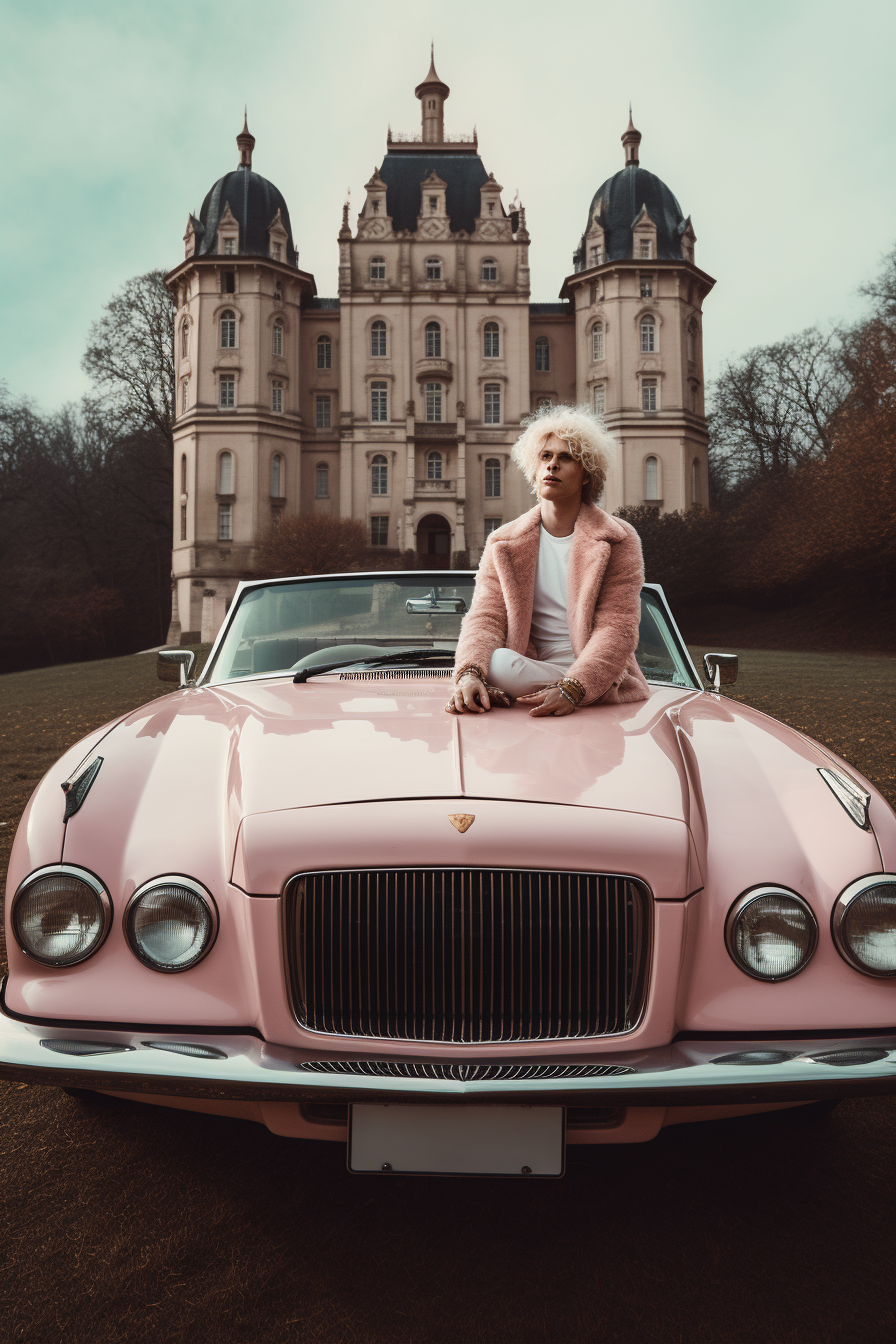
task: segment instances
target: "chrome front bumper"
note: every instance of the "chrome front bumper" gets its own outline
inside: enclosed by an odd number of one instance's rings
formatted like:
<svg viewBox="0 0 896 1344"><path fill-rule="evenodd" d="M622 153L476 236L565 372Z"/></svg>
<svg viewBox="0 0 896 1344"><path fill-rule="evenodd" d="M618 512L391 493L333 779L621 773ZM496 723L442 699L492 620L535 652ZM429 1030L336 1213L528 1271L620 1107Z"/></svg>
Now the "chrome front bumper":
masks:
<svg viewBox="0 0 896 1344"><path fill-rule="evenodd" d="M643 1106L716 1105L790 1101L896 1093L896 1034L819 1039L685 1040L652 1050L532 1058L471 1058L462 1050L453 1051L453 1062L514 1066L505 1077L380 1076L350 1072L359 1061L369 1068L398 1065L411 1071L428 1063L442 1069L448 1060L420 1050L418 1061L358 1052L355 1062L332 1052L328 1061L338 1061L339 1072L320 1071L323 1055L269 1044L253 1036L74 1028L21 1022L0 1011L0 1077L24 1083L205 1100L283 1101L432 1101L479 1103ZM170 1053L165 1046L202 1046L217 1053L206 1059ZM61 1044L64 1050L94 1045L97 1053L75 1055L58 1053ZM582 1074L582 1065L608 1069L597 1075Z"/></svg>

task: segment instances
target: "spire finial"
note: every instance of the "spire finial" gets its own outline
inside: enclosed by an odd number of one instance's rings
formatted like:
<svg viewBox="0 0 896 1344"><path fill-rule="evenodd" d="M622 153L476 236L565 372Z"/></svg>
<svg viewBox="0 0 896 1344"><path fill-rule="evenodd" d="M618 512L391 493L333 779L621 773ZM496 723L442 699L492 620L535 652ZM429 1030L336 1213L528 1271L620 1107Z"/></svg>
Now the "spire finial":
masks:
<svg viewBox="0 0 896 1344"><path fill-rule="evenodd" d="M641 133L634 127L632 116L632 107L630 101L629 108L629 123L621 138L624 149L626 167L639 165L639 146L642 138Z"/></svg>
<svg viewBox="0 0 896 1344"><path fill-rule="evenodd" d="M247 105L244 105L244 127L236 139L240 155L240 166L251 169L252 163L252 152L256 143L255 138L249 130L247 122Z"/></svg>

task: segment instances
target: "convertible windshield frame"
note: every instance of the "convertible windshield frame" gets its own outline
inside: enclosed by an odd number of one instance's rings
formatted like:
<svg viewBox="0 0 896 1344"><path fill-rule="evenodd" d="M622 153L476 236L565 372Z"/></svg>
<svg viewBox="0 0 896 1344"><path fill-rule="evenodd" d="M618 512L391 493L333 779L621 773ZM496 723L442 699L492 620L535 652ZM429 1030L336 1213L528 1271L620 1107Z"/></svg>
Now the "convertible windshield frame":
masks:
<svg viewBox="0 0 896 1344"><path fill-rule="evenodd" d="M246 681L269 680L293 676L290 670L266 671L213 680L213 674L221 650L233 624L241 602L248 592L260 588L344 580L355 583L360 579L381 580L400 578L406 583L410 581L423 587L439 587L454 586L463 581L475 581L476 570L401 570L397 571L365 571L323 575L289 576L283 578L241 581L237 587L226 617L213 643L204 667L196 682L197 686L224 686ZM655 679L645 672L648 683L683 690L703 690L704 686L673 616L661 584L644 583L641 594L649 593L660 610L683 670L691 678L691 684L686 686L664 679Z"/></svg>

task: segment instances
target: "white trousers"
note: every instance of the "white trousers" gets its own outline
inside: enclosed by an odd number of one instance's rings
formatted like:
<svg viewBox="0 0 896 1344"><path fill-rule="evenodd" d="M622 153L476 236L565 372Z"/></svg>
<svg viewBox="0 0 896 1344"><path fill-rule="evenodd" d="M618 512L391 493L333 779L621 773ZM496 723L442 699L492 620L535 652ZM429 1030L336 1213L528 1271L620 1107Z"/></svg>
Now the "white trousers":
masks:
<svg viewBox="0 0 896 1344"><path fill-rule="evenodd" d="M529 658L506 648L499 648L493 654L489 664L487 679L489 683L497 686L511 696L516 697L538 690L548 683L555 682L567 673L574 660L571 649L569 656L561 662L541 661Z"/></svg>

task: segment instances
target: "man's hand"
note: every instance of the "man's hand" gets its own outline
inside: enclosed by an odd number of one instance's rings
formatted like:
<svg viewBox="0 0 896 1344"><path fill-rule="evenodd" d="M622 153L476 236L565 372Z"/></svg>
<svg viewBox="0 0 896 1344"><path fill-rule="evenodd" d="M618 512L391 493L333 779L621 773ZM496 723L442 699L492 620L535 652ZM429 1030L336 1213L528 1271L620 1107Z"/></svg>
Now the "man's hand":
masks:
<svg viewBox="0 0 896 1344"><path fill-rule="evenodd" d="M477 713L489 711L491 707L488 691L484 683L480 681L478 677L471 673L462 677L446 706L446 711L453 713L462 713L466 710Z"/></svg>
<svg viewBox="0 0 896 1344"><path fill-rule="evenodd" d="M562 693L558 687L551 685L517 698L520 704L531 704L535 706L529 710L530 716L543 716L547 715L564 716L574 712L575 706Z"/></svg>

